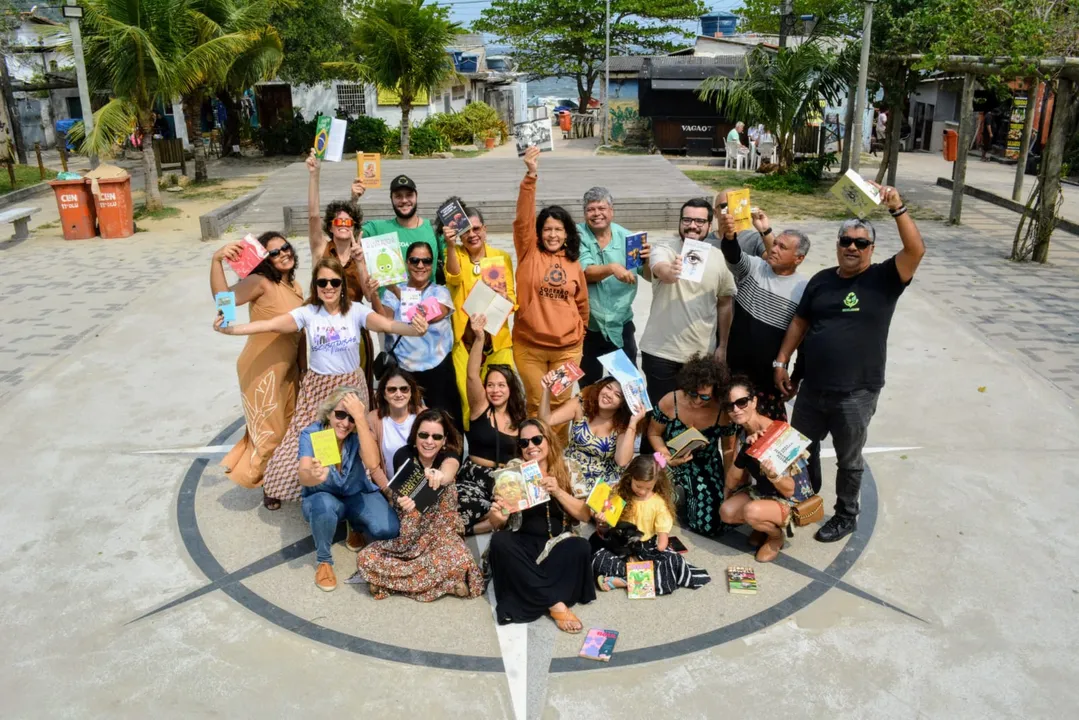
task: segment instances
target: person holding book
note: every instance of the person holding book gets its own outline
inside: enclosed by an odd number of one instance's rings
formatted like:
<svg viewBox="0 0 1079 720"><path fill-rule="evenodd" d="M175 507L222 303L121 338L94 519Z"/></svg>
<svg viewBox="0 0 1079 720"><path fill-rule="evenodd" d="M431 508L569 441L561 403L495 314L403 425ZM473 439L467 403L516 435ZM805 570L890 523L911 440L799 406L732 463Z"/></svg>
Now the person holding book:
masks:
<svg viewBox="0 0 1079 720"><path fill-rule="evenodd" d="M444 248L443 243L436 235L430 221L418 216L418 191L415 182L406 175L402 174L393 178L389 186L391 204L394 212L394 218L368 220L363 225L362 230L365 235L372 236L396 232L403 256L413 243L422 241L428 245L436 261L435 274L436 282L442 283ZM366 189L362 178L357 178L352 185L352 203L358 204Z"/></svg>
<svg viewBox="0 0 1079 720"><path fill-rule="evenodd" d="M510 254L487 243L487 232L484 217L479 208L472 207L451 196L447 201L457 200L461 203L471 224L471 230L459 237L453 227L442 227L440 220L436 220L436 229L444 236L446 245L445 278L455 309L453 315L454 341L452 353L458 391L461 398L461 418L467 431L471 417L470 404L466 386L468 374L467 368L471 348L470 319L463 306L477 283L483 282L510 301L516 310L516 296L513 264ZM489 347L485 347L482 368L484 372L493 364L513 368L513 346L510 325L507 321L494 336L487 335Z"/></svg>
<svg viewBox="0 0 1079 720"><path fill-rule="evenodd" d="M521 424L518 442L523 458L510 466L535 461L542 478L538 483L550 495L549 499L522 510L501 497L492 505L493 523L498 531L492 537L487 555L497 602L496 617L499 624L531 622L546 614L550 615L561 631L578 634L584 625L569 608L578 603L587 604L596 598L596 589L591 570L591 551L588 541L574 533L576 524L591 520L591 512L583 498L573 492L574 476L578 471L574 462L563 457L561 443L553 429L542 420L530 419Z"/></svg>
<svg viewBox="0 0 1079 720"><path fill-rule="evenodd" d="M462 466L458 481L459 512L467 534L490 533L494 527L492 520L499 517L492 514L493 472L518 456L518 429L527 418L523 391L512 366L500 364L488 364L484 378L483 360L486 336L486 317L478 313L471 320L472 347L467 368L467 395L472 414L467 435L469 453Z"/></svg>
<svg viewBox="0 0 1079 720"><path fill-rule="evenodd" d="M519 189L513 233L518 262L516 278L519 304L512 333L514 360L524 385L529 415L534 416L538 410L543 376L568 361L580 364L585 327L589 321L589 302L586 279L580 264L580 237L569 213L560 206L545 207L537 216L535 199L540 149L532 145L523 157L527 170ZM565 401L555 399L552 404L556 407Z"/></svg>
<svg viewBox="0 0 1079 720"><path fill-rule="evenodd" d="M368 423L380 449L380 465L370 468L371 476L381 485L394 475L396 468L393 460L396 452L407 444L417 415L424 408L422 393L413 375L397 366L393 367L380 379L374 407L368 414Z"/></svg>
<svg viewBox="0 0 1079 720"><path fill-rule="evenodd" d="M718 536L730 528L719 520L719 507L723 500L725 455L732 451L735 428L723 410L721 398L725 396L729 375L726 367L711 356L694 355L682 368L678 377L678 388L665 395L654 408L648 431L648 438L653 450L663 456L675 483L682 488L685 498L683 516L684 524L693 531L706 536ZM674 457L667 443L692 428L696 429L707 441L706 445L679 457Z"/></svg>
<svg viewBox="0 0 1079 720"><path fill-rule="evenodd" d="M590 312L583 343L581 367L585 374L579 383L583 387L600 379L604 373L598 358L617 349L622 349L633 364L637 362L637 345L633 320L632 306L637 293L637 276L647 277L647 266L651 248L646 239L642 240L639 257L643 263L634 270L627 269L627 230L614 222L613 198L606 188L594 187L586 192L583 199L585 222L576 226L581 239L580 263L587 282Z"/></svg>
<svg viewBox="0 0 1079 720"><path fill-rule="evenodd" d="M448 289L431 281L435 261L430 248L425 242L417 241L408 246L406 256L408 280L396 286L396 293L387 288L378 292L377 281L373 278L368 280L373 309L386 317L405 323L410 321L414 313L423 314L428 324L428 330L423 336L413 338L387 335L385 347L403 369L412 373L421 388L427 407L445 410L453 419L459 433L463 431L463 426L458 419L461 407L451 352L454 340L451 316L454 306Z"/></svg>
<svg viewBox="0 0 1079 720"><path fill-rule="evenodd" d="M774 236L770 234L767 243L762 235L762 230L772 230L767 216L759 209L752 215L753 221L753 227L737 232L737 242L743 252L749 255L764 258L767 254ZM736 187L718 191L714 200L714 208L720 217L725 214L728 207L727 193L738 189ZM712 230L705 238L707 242L717 248L721 247L721 236Z"/></svg>
<svg viewBox="0 0 1079 720"><path fill-rule="evenodd" d="M622 470L633 458L635 442L647 411L631 416L629 408L623 397L621 386L615 378L607 377L582 389L575 402L567 402L552 412L550 408L552 389L557 372L552 371L543 378L543 390L538 417L553 426L569 422L569 442L566 448L566 456L577 462L581 469L586 495L599 482L613 482L618 478Z"/></svg>
<svg viewBox="0 0 1079 720"><path fill-rule="evenodd" d="M397 451L393 461L400 473L420 471L430 489L440 492L431 505L419 509L414 499L397 493L396 500L400 513L400 533L395 539L371 543L358 553L356 579L366 581L374 599L383 599L393 594L403 595L422 602L429 602L449 593L463 598L480 596L485 588L482 574L458 531L457 494L454 482L461 448L460 437L447 413L437 409L428 409L419 413L407 444Z"/></svg>
<svg viewBox="0 0 1079 720"><path fill-rule="evenodd" d="M396 537L399 531L398 517L383 494L388 489L373 482L366 472L365 466L377 466L378 448L366 420L366 409L361 399L364 388L345 385L331 390L320 403L315 421L303 429L298 435L298 481L301 488L301 506L304 519L309 523L316 548L316 586L323 591L333 591L337 585L331 548L334 535L340 522L347 521L355 533L361 532L369 540L381 540ZM316 454L313 434L331 429L340 463L324 466ZM360 548L351 537L346 543L350 550L356 551Z"/></svg>
<svg viewBox="0 0 1079 720"><path fill-rule="evenodd" d="M368 397L360 363L360 333L365 328L402 335L419 336L428 330L426 320L418 313L409 325L390 320L351 300L346 272L336 258L323 258L315 264L308 300L298 308L273 318L225 327L219 315L214 322L214 330L227 335L254 335L262 333L289 334L305 329L309 353L309 369L302 379L295 411L285 435L265 469L264 493L280 501L300 500L301 487L297 479L297 451L301 430L315 420L322 402L339 386L362 386L359 398L366 406Z"/></svg>
<svg viewBox="0 0 1079 720"><path fill-rule="evenodd" d="M805 462L801 461L778 473L765 466L748 454L749 447L768 430L775 420L760 413L758 397L752 380L744 375L731 380L726 410L739 428L737 436L738 452L725 480L725 499L720 508L720 517L723 522L735 525L747 523L755 530L750 537L750 544L759 547L755 558L760 562L771 562L779 555L784 543L784 534L792 526L793 508L815 494L809 480Z"/></svg>
<svg viewBox="0 0 1079 720"><path fill-rule="evenodd" d="M786 367L796 348L805 367L804 379L790 424L811 440L809 470L814 491L819 492L822 482L819 458L820 441L831 433L837 461L835 514L814 536L820 542L835 542L856 530L864 462L862 452L884 380L888 332L897 301L910 284L925 252L925 245L896 188L879 186L881 202L895 219L902 249L882 263L871 263L877 231L869 221L851 218L840 225L836 249L838 266L822 270L810 279L775 359L774 382L785 398L799 392Z"/></svg>
<svg viewBox="0 0 1079 720"><path fill-rule="evenodd" d="M618 524L628 523L640 531L640 538L625 547L615 547L606 541L610 531L603 514L594 514L597 531L588 539L593 551L591 563L599 589L605 592L618 588L626 588L626 563L629 558L653 562L655 595L668 595L679 587L696 589L711 581L708 572L686 562L683 556L669 547L669 540L675 517L675 502L674 489L667 470L667 458L658 452L638 456L623 471L618 482L617 493L626 503Z"/></svg>
<svg viewBox="0 0 1079 720"><path fill-rule="evenodd" d="M712 353L718 363L725 362L729 334L733 316L733 297L736 292L735 282L720 252L710 248L704 263L704 274L700 282L682 279L683 264L681 254L686 240L704 241L709 232L714 218L711 204L704 197L687 200L682 206L678 234L671 245L657 245L652 249L651 264L653 295L649 320L641 341L642 369L646 379L649 398L654 405L677 388L679 372L691 356Z"/></svg>
<svg viewBox="0 0 1079 720"><path fill-rule="evenodd" d="M285 434L295 408L301 369L307 356L300 352L301 335L297 333L277 335L257 335L249 337L237 360L237 370L243 402L246 423L244 436L226 455L221 462L227 477L243 487L253 488L262 485L265 468ZM244 241L226 244L214 253L211 265L210 284L212 293L234 292L236 306L250 304L250 319L265 320L290 311L303 304L303 288L295 279L296 257L293 248L280 232L269 231L256 238L268 254L246 277L229 287L223 267L223 262L240 260ZM263 493L263 505L273 511L280 507L280 500Z"/></svg>

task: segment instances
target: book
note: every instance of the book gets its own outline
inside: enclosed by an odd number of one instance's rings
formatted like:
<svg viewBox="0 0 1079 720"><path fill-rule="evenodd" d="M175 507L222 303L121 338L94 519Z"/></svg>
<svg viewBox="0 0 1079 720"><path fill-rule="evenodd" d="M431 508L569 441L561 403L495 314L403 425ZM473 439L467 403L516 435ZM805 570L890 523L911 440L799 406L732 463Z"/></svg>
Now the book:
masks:
<svg viewBox="0 0 1079 720"><path fill-rule="evenodd" d="M516 511L522 511L550 500L550 496L538 483L540 472L536 461L530 462L501 469L494 475L494 482L493 495L507 504Z"/></svg>
<svg viewBox="0 0 1079 720"><path fill-rule="evenodd" d="M550 118L542 118L540 119L514 124L514 131L516 147L518 156L523 156L529 147L534 145L544 152L553 152L553 138L552 127Z"/></svg>
<svg viewBox="0 0 1079 720"><path fill-rule="evenodd" d="M395 473L389 484L390 488L400 495L411 498L415 504L417 511L423 512L438 501L444 488L432 489L422 465L413 458L409 458Z"/></svg>
<svg viewBox="0 0 1079 720"><path fill-rule="evenodd" d="M316 121L316 133L313 146L315 151L315 155L317 159L322 160L325 158L328 146L330 132L333 118L325 115L319 115Z"/></svg>
<svg viewBox="0 0 1079 720"><path fill-rule="evenodd" d="M752 228L752 209L750 203L750 191L747 187L742 189L727 191L727 200L728 204L727 211L735 220L735 231L740 232Z"/></svg>
<svg viewBox="0 0 1079 720"><path fill-rule="evenodd" d="M627 235L626 240L626 256L625 267L629 270L636 270L644 265L644 260L641 256L642 245L647 242L647 232L640 232Z"/></svg>
<svg viewBox="0 0 1079 720"><path fill-rule="evenodd" d="M607 482L598 482L593 488L588 497L586 503L595 513L603 516L605 522L612 528L616 526L626 505L625 500L617 494L616 488Z"/></svg>
<svg viewBox="0 0 1079 720"><path fill-rule="evenodd" d="M785 422L773 421L766 431L747 450L747 454L758 461L765 473L777 476L785 475L790 466L807 454L810 440Z"/></svg>
<svg viewBox="0 0 1079 720"><path fill-rule="evenodd" d="M712 247L708 242L687 238L683 242L681 257L682 261L682 268L679 279L700 283L703 279L705 270Z"/></svg>
<svg viewBox="0 0 1079 720"><path fill-rule="evenodd" d="M356 152L358 171L358 176L363 179L364 184L367 189L376 189L381 188L381 157L380 153L368 153Z"/></svg>
<svg viewBox="0 0 1079 720"><path fill-rule="evenodd" d="M228 262L231 268L241 279L245 278L264 260L268 257L268 252L253 234L248 234L241 240L242 246L240 257L236 261L229 260Z"/></svg>
<svg viewBox="0 0 1079 720"><path fill-rule="evenodd" d="M619 382L626 402L632 415L652 409L652 405L647 395L645 381L639 370L629 359L623 350L619 349L597 358L605 370Z"/></svg>
<svg viewBox="0 0 1079 720"><path fill-rule="evenodd" d="M444 227L453 227L456 231L458 238L468 231L472 229L471 223L460 202L456 200L452 200L440 206L437 210L438 216Z"/></svg>
<svg viewBox="0 0 1079 720"><path fill-rule="evenodd" d="M310 437L315 457L322 466L328 467L340 464L342 459L340 453L335 430L331 428L311 433Z"/></svg>
<svg viewBox="0 0 1079 720"><path fill-rule="evenodd" d="M462 308L469 317L478 314L484 314L487 318L486 332L493 337L499 332L513 310L513 304L484 282L478 282L473 287Z"/></svg>
<svg viewBox="0 0 1079 720"><path fill-rule="evenodd" d="M215 302L218 312L222 315L223 319L222 327L228 327L236 323L235 293L230 291L225 292L220 292L215 294Z"/></svg>
<svg viewBox="0 0 1079 720"><path fill-rule="evenodd" d="M494 257L492 258L483 258L480 262L480 273L482 281L490 287L496 292L505 297L508 293L508 288L506 276L507 270L507 266L504 258L500 257Z"/></svg>
<svg viewBox="0 0 1079 720"><path fill-rule="evenodd" d="M328 162L341 162L343 157L343 151L344 143L346 138L347 124L346 120L334 118L332 119L325 150L322 159Z"/></svg>
<svg viewBox="0 0 1079 720"><path fill-rule="evenodd" d="M672 452L672 459L680 458L690 454L699 448L707 445L708 441L706 437L693 427L690 427L667 442L667 446Z"/></svg>
<svg viewBox="0 0 1079 720"><path fill-rule="evenodd" d="M430 320L441 315L443 311L443 307L436 297L429 297L416 304L411 306L407 309L403 311L402 316L405 322L411 322L414 316L419 313L426 319Z"/></svg>
<svg viewBox="0 0 1079 720"><path fill-rule="evenodd" d="M412 314L414 310L422 301L422 291L418 289L405 286L407 287L400 288L399 306L403 316ZM392 288L382 291L383 302L385 302L388 294L392 294Z"/></svg>
<svg viewBox="0 0 1079 720"><path fill-rule="evenodd" d="M841 201L856 216L864 219L880 205L881 200L879 190L865 180L853 169L848 169L830 189L830 193Z"/></svg>
<svg viewBox="0 0 1079 720"><path fill-rule="evenodd" d="M579 657L605 662L609 662L618 636L618 631L595 629L589 629L579 654Z"/></svg>
<svg viewBox="0 0 1079 720"><path fill-rule="evenodd" d="M377 280L380 287L392 285L405 282L407 276L397 232L383 234L361 238L362 245L368 272Z"/></svg>
<svg viewBox="0 0 1079 720"><path fill-rule="evenodd" d="M645 382L643 378L637 378L626 382L620 383L623 391L623 395L632 416L652 409L652 405L648 396Z"/></svg>
<svg viewBox="0 0 1079 720"><path fill-rule="evenodd" d="M677 536L669 536L668 541L668 545L669 549L680 554L684 555L688 553L688 549L682 541Z"/></svg>
<svg viewBox="0 0 1079 720"><path fill-rule="evenodd" d="M732 566L727 568L727 576L729 592L733 594L756 594L758 590L757 582L754 569L750 567L742 567Z"/></svg>
<svg viewBox="0 0 1079 720"><path fill-rule="evenodd" d="M629 599L641 599L656 598L653 561L642 561L640 562L627 562L626 567L627 594Z"/></svg>
<svg viewBox="0 0 1079 720"><path fill-rule="evenodd" d="M584 376L584 371L572 361L568 361L555 370L555 380L552 384L550 390L552 397L557 397L571 387L579 379Z"/></svg>

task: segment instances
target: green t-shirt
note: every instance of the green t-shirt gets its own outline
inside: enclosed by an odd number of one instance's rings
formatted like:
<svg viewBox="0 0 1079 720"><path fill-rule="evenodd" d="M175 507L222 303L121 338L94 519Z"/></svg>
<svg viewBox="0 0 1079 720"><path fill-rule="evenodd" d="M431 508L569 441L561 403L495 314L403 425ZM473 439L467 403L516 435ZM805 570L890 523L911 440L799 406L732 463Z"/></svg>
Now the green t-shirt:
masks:
<svg viewBox="0 0 1079 720"><path fill-rule="evenodd" d="M425 218L417 228L406 228L399 225L396 218L380 219L366 221L362 227L363 236L366 237L396 232L399 240L402 256L406 255L407 249L412 243L420 241L426 242L430 247L437 264L441 265L444 261L443 241L435 236L431 223Z"/></svg>
<svg viewBox="0 0 1079 720"><path fill-rule="evenodd" d="M729 132L727 138L727 142L736 142L741 143L740 136L736 128L732 128Z"/></svg>

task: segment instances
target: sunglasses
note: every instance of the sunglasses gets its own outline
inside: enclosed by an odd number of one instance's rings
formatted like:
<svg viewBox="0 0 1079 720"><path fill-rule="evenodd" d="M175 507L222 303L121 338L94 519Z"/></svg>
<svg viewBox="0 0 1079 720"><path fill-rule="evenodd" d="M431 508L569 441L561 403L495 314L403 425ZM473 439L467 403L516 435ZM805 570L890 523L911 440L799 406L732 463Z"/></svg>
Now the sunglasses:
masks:
<svg viewBox="0 0 1079 720"><path fill-rule="evenodd" d="M691 225L697 225L704 226L709 224L709 221L705 218L706 219L697 218L681 217L680 220L682 224Z"/></svg>
<svg viewBox="0 0 1079 720"><path fill-rule="evenodd" d="M704 402L709 402L712 398L712 394L701 394L695 391L684 391L687 396L692 399L699 399Z"/></svg>
<svg viewBox="0 0 1079 720"><path fill-rule="evenodd" d="M407 385L403 386L387 386L385 389L386 394L410 394L411 388Z"/></svg>
<svg viewBox="0 0 1079 720"><path fill-rule="evenodd" d="M268 251L268 258L274 258L278 257L282 253L287 253L291 255L295 254L292 246L287 242L280 247L276 249Z"/></svg>
<svg viewBox="0 0 1079 720"><path fill-rule="evenodd" d="M334 415L337 420L342 421L346 420L350 423L355 424L355 420L348 412L341 410L334 410Z"/></svg>
<svg viewBox="0 0 1079 720"><path fill-rule="evenodd" d="M538 447L543 444L544 438L542 435L537 435L529 438L518 438L517 443L519 448L523 450L527 448L530 443Z"/></svg>
<svg viewBox="0 0 1079 720"><path fill-rule="evenodd" d="M852 244L859 250L864 250L874 244L873 242L865 238L855 238L848 236L841 236L838 240L838 245L843 248L849 248Z"/></svg>
<svg viewBox="0 0 1079 720"><path fill-rule="evenodd" d="M332 227L347 227L351 228L354 224L352 218L348 217L343 218L334 218L332 221Z"/></svg>
<svg viewBox="0 0 1079 720"><path fill-rule="evenodd" d="M409 257L407 261L410 265L419 266L430 266L434 263L432 258Z"/></svg>
<svg viewBox="0 0 1079 720"><path fill-rule="evenodd" d="M316 285L320 288L324 289L328 287L339 288L342 284L342 279L338 278L321 278L316 281Z"/></svg>
<svg viewBox="0 0 1079 720"><path fill-rule="evenodd" d="M725 410L731 411L735 409L744 410L753 399L749 396L743 396L725 405Z"/></svg>
<svg viewBox="0 0 1079 720"><path fill-rule="evenodd" d="M423 440L432 439L437 442L443 440L445 436L440 433L429 433L425 431L421 431L417 433L417 437Z"/></svg>

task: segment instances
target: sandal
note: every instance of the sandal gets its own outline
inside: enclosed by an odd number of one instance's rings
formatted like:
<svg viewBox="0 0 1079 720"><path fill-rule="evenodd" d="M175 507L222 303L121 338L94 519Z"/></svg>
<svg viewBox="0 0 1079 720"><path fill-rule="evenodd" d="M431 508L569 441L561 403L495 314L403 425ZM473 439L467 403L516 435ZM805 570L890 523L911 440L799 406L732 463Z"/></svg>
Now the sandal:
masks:
<svg viewBox="0 0 1079 720"><path fill-rule="evenodd" d="M599 590L603 592L608 592L619 588L614 582L614 579L608 576L601 576L603 575L597 577L597 585Z"/></svg>
<svg viewBox="0 0 1079 720"><path fill-rule="evenodd" d="M275 511L279 510L281 506L281 502L279 499L273 498L269 496L264 493L263 500L263 504L265 508L269 511Z"/></svg>
<svg viewBox="0 0 1079 720"><path fill-rule="evenodd" d="M552 610L548 612L560 630L569 634L579 634L583 628L583 624L572 611L568 610L556 612ZM576 623L578 627L572 630L570 623Z"/></svg>

